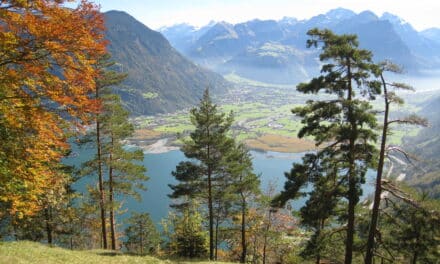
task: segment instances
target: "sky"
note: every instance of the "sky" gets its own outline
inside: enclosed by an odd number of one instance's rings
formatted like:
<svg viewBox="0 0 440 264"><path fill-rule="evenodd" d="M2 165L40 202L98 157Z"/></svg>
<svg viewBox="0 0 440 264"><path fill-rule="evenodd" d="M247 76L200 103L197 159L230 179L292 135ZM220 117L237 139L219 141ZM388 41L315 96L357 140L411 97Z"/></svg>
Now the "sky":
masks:
<svg viewBox="0 0 440 264"><path fill-rule="evenodd" d="M389 12L398 16L408 22L418 31L433 27L440 27L440 0L419 0L415 1L409 0L124 0L89 0L101 5L101 11L118 10L125 11L147 26L153 29L185 22L195 26L202 26L207 24L211 21L225 21L233 24L254 19L280 19L284 17L294 17L298 19L308 19L316 15L324 13L332 9L340 7L350 9L358 13L365 10L370 10L380 16L384 12Z"/></svg>

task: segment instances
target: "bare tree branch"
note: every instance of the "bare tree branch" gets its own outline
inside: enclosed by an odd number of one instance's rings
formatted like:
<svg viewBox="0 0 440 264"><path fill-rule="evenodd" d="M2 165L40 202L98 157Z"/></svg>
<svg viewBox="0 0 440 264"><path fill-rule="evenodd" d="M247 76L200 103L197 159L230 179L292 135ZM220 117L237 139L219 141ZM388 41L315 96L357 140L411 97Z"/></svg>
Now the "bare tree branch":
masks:
<svg viewBox="0 0 440 264"><path fill-rule="evenodd" d="M430 124L429 123L426 118L423 118L416 115L411 115L402 119L397 119L389 121L388 124L396 123L401 124L405 124L418 125L426 127Z"/></svg>

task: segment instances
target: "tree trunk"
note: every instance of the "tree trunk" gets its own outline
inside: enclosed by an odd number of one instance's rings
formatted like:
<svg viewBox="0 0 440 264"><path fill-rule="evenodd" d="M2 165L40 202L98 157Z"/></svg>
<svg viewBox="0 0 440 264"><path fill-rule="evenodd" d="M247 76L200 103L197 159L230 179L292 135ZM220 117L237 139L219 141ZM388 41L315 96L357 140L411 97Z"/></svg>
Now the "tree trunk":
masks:
<svg viewBox="0 0 440 264"><path fill-rule="evenodd" d="M316 264L320 264L321 263L320 259L321 261L321 255L318 253L316 257Z"/></svg>
<svg viewBox="0 0 440 264"><path fill-rule="evenodd" d="M357 201L356 193L355 164L355 159L354 155L355 149L355 141L357 137L356 121L354 120L354 116L353 110L351 104L348 106L348 111L347 116L350 123L351 129L351 133L349 141L349 151L348 155L349 159L348 182L349 183L348 198L348 215L347 234L345 250L345 264L351 264L352 262L353 243L354 235L355 208ZM353 94L352 87L351 83L352 79L350 63L349 59L347 59L347 72L348 92L347 101L351 103Z"/></svg>
<svg viewBox="0 0 440 264"><path fill-rule="evenodd" d="M105 200L105 193L103 183L102 158L102 154L101 152L102 150L100 134L100 123L97 117L96 124L96 132L97 148L98 170L98 175L100 199L99 201L100 209L101 224L102 240L102 248L107 249L107 242L106 223ZM97 91L96 94L96 98L99 98L98 93Z"/></svg>
<svg viewBox="0 0 440 264"><path fill-rule="evenodd" d="M381 143L379 161L377 171L376 182L376 186L373 206L371 220L368 237L366 252L365 260L365 264L372 264L374 249L374 240L377 227L381 195L382 190L381 183L383 172L385 153L386 144L388 129L389 102L388 98L387 89L386 83L382 74L381 73L381 77L383 88L384 86L385 105L384 120L382 134L382 139Z"/></svg>
<svg viewBox="0 0 440 264"><path fill-rule="evenodd" d="M111 248L112 250L116 250L116 243L115 226L114 205L114 201L113 178L112 151L110 151L109 159L110 163L109 170L109 193L110 213L110 221L111 241ZM114 142L113 135L112 136L111 142L112 148Z"/></svg>
<svg viewBox="0 0 440 264"><path fill-rule="evenodd" d="M49 245L52 246L52 229L53 231L52 224L52 219L51 208L52 207L48 206L44 209L45 214L47 239Z"/></svg>
<svg viewBox="0 0 440 264"><path fill-rule="evenodd" d="M209 252L210 260L214 260L214 240L213 233L214 235L213 211L213 207L212 186L212 168L210 150L210 146L208 143L207 148L207 160L209 164L207 164L208 192L208 197L209 229ZM206 130L208 139L210 138L210 134L209 125ZM209 120L209 116L207 116L207 120Z"/></svg>
<svg viewBox="0 0 440 264"><path fill-rule="evenodd" d="M270 208L268 215L268 224L266 225L266 229L264 237L263 248L263 264L266 264L266 259L267 239L271 224L271 215L272 211Z"/></svg>
<svg viewBox="0 0 440 264"><path fill-rule="evenodd" d="M257 244L258 240L257 236L254 236L253 243L254 241L252 249L252 263L257 263L258 257L259 257L257 248ZM263 261L265 261L265 258L263 258Z"/></svg>
<svg viewBox="0 0 440 264"><path fill-rule="evenodd" d="M215 243L214 259L217 260L218 256L218 240L219 224L219 218L217 215L216 219L215 228L215 240L214 245Z"/></svg>
<svg viewBox="0 0 440 264"><path fill-rule="evenodd" d="M324 229L324 227L325 219L321 219L320 223L318 227L317 234L318 239L319 239L320 233L322 232L320 231ZM320 261L321 257L320 252L318 252L316 258L316 264L320 264Z"/></svg>
<svg viewBox="0 0 440 264"><path fill-rule="evenodd" d="M143 250L144 246L143 243L144 245L143 239L144 241L143 234L143 223L141 222L139 222L140 228L140 252L142 256L143 254Z"/></svg>
<svg viewBox="0 0 440 264"><path fill-rule="evenodd" d="M210 166L208 169L208 200L209 220L209 250L210 260L214 260L214 236L213 238L214 230L213 215L212 186L211 178L212 174Z"/></svg>
<svg viewBox="0 0 440 264"><path fill-rule="evenodd" d="M418 252L419 251L414 251L413 256L411 262L411 264L417 264Z"/></svg>
<svg viewBox="0 0 440 264"><path fill-rule="evenodd" d="M113 204L114 201L113 196L114 198L113 189L113 184L112 180L113 180L112 170L110 167L110 171L109 178L110 176L109 185L109 201L111 206L110 209L110 221L111 241L111 248L112 250L116 250L116 241L115 220Z"/></svg>
<svg viewBox="0 0 440 264"><path fill-rule="evenodd" d="M241 215L242 219L241 224L241 243L242 249L240 261L242 263L246 263L247 248L246 243L246 202L242 193L242 208Z"/></svg>
<svg viewBox="0 0 440 264"><path fill-rule="evenodd" d="M347 235L346 241L345 256L345 264L351 264L352 262L353 240L354 242L354 232L355 212L355 208L356 204L355 200L356 198L354 194L355 190L355 184L354 177L353 175L349 175L349 195L348 214Z"/></svg>

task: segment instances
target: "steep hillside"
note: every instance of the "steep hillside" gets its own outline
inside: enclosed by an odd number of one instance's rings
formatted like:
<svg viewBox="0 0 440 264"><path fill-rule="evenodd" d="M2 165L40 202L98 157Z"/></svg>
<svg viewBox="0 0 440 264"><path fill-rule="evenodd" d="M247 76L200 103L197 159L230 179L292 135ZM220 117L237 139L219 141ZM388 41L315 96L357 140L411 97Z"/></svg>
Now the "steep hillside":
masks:
<svg viewBox="0 0 440 264"><path fill-rule="evenodd" d="M401 39L407 46L417 61L417 65L422 65L426 68L437 67L440 65L440 43L434 39L434 41L429 38L429 31L425 31L421 32L416 31L409 23L398 17L392 14L388 13L384 13L380 19L391 23L394 30ZM436 32L434 28L432 32ZM432 34L435 36L435 33ZM426 32L428 32L427 36Z"/></svg>
<svg viewBox="0 0 440 264"><path fill-rule="evenodd" d="M124 12L114 11L105 12L106 37L110 42L108 48L114 59L118 64L116 69L128 73L128 78L116 92L120 94L127 108L135 115L170 112L187 107L197 102L206 87L210 87L214 94L224 92L228 84L221 76L197 66L178 53L159 32L153 31Z"/></svg>
<svg viewBox="0 0 440 264"><path fill-rule="evenodd" d="M187 264L192 263L197 264L203 264L208 262L186 261L175 261L166 259L164 260L149 256L143 256L125 255L117 252L100 250L78 251L59 248L55 247L51 247L35 242L22 241L20 242L0 242L0 263L10 264L11 263L30 264L34 263L55 264L61 263L70 264L93 264L97 263L118 264L133 264L137 263L158 264L171 264L176 263ZM223 262L209 262L210 264L220 264Z"/></svg>
<svg viewBox="0 0 440 264"><path fill-rule="evenodd" d="M402 65L405 70L413 73L417 72L421 65L407 45L396 32L390 22L385 20L379 20L372 12L364 12L348 20L341 22L335 31L339 33L357 34L361 47L373 51L375 61L390 60L397 64Z"/></svg>
<svg viewBox="0 0 440 264"><path fill-rule="evenodd" d="M409 174L410 183L423 190L431 192L431 195L437 198L440 198L440 159L439 161L440 153L440 97L427 101L420 113L421 116L425 117L429 120L430 126L421 130L417 136L412 138L407 138L405 142L406 147L410 152L416 156L419 161L417 162L417 166L411 168Z"/></svg>
<svg viewBox="0 0 440 264"><path fill-rule="evenodd" d="M440 43L440 29L438 28L430 28L425 30L419 33L421 34L421 35L430 40L434 41L438 43Z"/></svg>

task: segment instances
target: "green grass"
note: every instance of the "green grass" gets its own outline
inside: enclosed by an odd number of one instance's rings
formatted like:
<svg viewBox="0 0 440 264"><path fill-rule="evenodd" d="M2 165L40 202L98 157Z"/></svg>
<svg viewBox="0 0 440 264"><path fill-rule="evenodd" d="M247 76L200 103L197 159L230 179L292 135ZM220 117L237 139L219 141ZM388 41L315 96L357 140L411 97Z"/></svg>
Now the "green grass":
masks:
<svg viewBox="0 0 440 264"><path fill-rule="evenodd" d="M262 94L263 99L252 102L246 101L238 103L232 100L219 105L219 110L227 115L232 110L234 113L234 127L240 127L231 132L239 141L244 141L250 139L255 139L262 135L267 134L289 137L295 137L303 125L298 117L292 114L291 110L296 107L304 104L306 100L313 98L314 100L329 99L323 95L305 95L298 93L291 87L290 89L275 88L258 90ZM161 134L165 137L173 137L178 133L182 133L193 130L195 128L191 125L188 111L181 111L174 113L154 116L138 117L134 119L138 125L137 128L145 128ZM418 132L417 128L411 128L403 126L393 126L394 133L389 137L388 142L391 144L396 144L401 145L403 136L414 135ZM406 105L392 110L405 114L407 109L414 110L418 107ZM372 102L376 110L382 108L382 100L377 100ZM378 119L379 125L381 121L380 115ZM179 142L174 142L174 144L179 144Z"/></svg>
<svg viewBox="0 0 440 264"><path fill-rule="evenodd" d="M236 135L232 136L239 142L241 142L248 139L254 139L258 137L257 133L253 132L247 132L245 133L236 133Z"/></svg>
<svg viewBox="0 0 440 264"><path fill-rule="evenodd" d="M24 241L18 242L0 242L0 264L7 264L11 263L18 264L38 263L51 264L57 264L61 263L74 264L102 263L111 264L133 264L137 263L160 264L187 263L194 263L201 264L208 263L213 264L217 263L219 264L222 262L194 262L176 261L165 259L164 260L149 256L137 256L120 254L112 251L96 250L79 251L64 249L56 247L52 247L52 248L40 243Z"/></svg>
<svg viewBox="0 0 440 264"><path fill-rule="evenodd" d="M155 131L167 134L174 134L181 133L185 131L192 130L194 129L194 126L191 125L174 123L175 124L163 125L158 127L153 130Z"/></svg>
<svg viewBox="0 0 440 264"><path fill-rule="evenodd" d="M390 144L397 145L401 145L402 143L402 139L405 137L412 137L416 136L421 129L420 127L414 126L403 126L392 129L390 134L388 137L388 143Z"/></svg>

